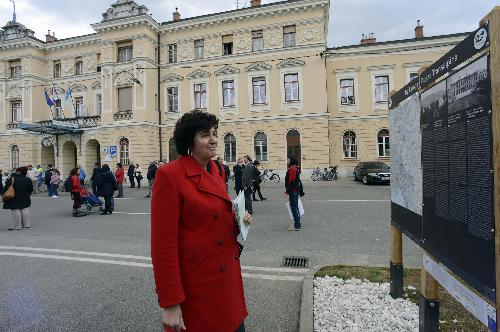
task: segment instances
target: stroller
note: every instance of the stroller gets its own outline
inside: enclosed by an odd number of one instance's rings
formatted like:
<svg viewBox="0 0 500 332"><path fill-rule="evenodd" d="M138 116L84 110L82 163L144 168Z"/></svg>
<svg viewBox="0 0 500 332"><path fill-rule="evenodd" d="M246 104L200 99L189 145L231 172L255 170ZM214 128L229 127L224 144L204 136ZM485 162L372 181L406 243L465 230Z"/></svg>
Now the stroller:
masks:
<svg viewBox="0 0 500 332"><path fill-rule="evenodd" d="M90 213L94 207L98 207L100 212L103 210L103 206L102 208L103 203L99 198L91 193L86 189L84 188L82 192L82 208L85 212Z"/></svg>

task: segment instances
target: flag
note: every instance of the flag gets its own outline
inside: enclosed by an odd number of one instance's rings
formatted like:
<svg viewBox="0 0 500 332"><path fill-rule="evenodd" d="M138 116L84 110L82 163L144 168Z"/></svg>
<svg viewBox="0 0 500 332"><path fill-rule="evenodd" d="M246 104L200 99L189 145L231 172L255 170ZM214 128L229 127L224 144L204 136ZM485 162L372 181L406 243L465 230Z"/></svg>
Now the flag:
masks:
<svg viewBox="0 0 500 332"><path fill-rule="evenodd" d="M53 82L52 83L52 90L51 88L52 92L52 99L53 101L58 100L59 100L59 95L58 97L57 91Z"/></svg>
<svg viewBox="0 0 500 332"><path fill-rule="evenodd" d="M65 102L68 103L69 98L72 97L72 89L73 88L69 87L66 92L65 98Z"/></svg>
<svg viewBox="0 0 500 332"><path fill-rule="evenodd" d="M51 107L55 105L54 101L50 98L48 94L47 89L44 89L45 96L46 100L48 106Z"/></svg>

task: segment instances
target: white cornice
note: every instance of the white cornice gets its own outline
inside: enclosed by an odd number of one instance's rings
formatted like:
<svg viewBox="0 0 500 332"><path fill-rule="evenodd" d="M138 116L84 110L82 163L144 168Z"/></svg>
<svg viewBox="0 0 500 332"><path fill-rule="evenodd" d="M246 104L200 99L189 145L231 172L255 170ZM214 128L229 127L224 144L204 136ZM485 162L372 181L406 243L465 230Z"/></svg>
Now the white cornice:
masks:
<svg viewBox="0 0 500 332"><path fill-rule="evenodd" d="M390 116L387 114L383 114L379 115L368 115L358 116L340 117L336 117L330 116L330 117L328 121L331 122L338 122L349 121L362 120L364 121L369 120L373 120L386 119Z"/></svg>
<svg viewBox="0 0 500 332"><path fill-rule="evenodd" d="M274 5L264 6L260 6L242 11L233 11L210 15L202 16L198 18L194 18L178 21L180 22L167 22L169 23L161 27L161 33L176 31L177 30L185 30L196 29L204 26L224 23L229 22L233 22L237 20L252 20L258 17L261 18L267 16L274 16L286 14L292 12L304 11L310 9L323 8L323 11L328 12L329 0L305 0L301 1L285 2Z"/></svg>
<svg viewBox="0 0 500 332"><path fill-rule="evenodd" d="M363 46L343 47L339 49L333 49L327 50L326 54L327 58L337 57L367 55L392 53L409 52L423 50L428 51L433 48L450 47L454 46L462 41L467 36L463 35L464 36L456 36L439 38L422 40L401 41L397 41L372 45L374 46Z"/></svg>
<svg viewBox="0 0 500 332"><path fill-rule="evenodd" d="M157 33L160 29L160 26L151 16L143 14L141 15L110 21L91 24L91 27L97 32L104 32L120 30L126 28L138 26L146 24Z"/></svg>

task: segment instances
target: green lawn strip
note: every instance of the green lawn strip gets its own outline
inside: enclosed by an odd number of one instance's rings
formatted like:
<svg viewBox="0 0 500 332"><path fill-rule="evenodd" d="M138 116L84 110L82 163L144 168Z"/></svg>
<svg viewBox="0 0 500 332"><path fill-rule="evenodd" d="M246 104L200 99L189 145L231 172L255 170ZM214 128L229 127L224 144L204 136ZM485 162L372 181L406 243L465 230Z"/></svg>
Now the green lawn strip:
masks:
<svg viewBox="0 0 500 332"><path fill-rule="evenodd" d="M440 285L439 289L440 303L440 331L487 332L487 328L471 314L444 289ZM339 278L346 279L356 278L362 280L366 279L371 282L378 283L386 283L390 281L390 275L389 268L381 267L348 266L343 265L327 266L320 269L315 275L315 277L335 276ZM404 268L404 275L405 298L417 304L419 300L420 282L420 269L408 269ZM416 290L407 289L408 286L414 286Z"/></svg>

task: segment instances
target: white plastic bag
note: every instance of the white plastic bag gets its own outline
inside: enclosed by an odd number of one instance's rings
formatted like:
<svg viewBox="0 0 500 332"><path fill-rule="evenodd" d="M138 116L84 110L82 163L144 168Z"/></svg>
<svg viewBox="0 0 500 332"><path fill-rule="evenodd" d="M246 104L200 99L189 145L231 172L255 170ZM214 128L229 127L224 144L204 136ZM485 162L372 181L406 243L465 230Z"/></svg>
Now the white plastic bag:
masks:
<svg viewBox="0 0 500 332"><path fill-rule="evenodd" d="M304 208L300 197L298 200L299 215L302 216L304 215ZM286 205L289 215L290 219L293 220L293 215L291 209L290 204L291 203L287 202Z"/></svg>

